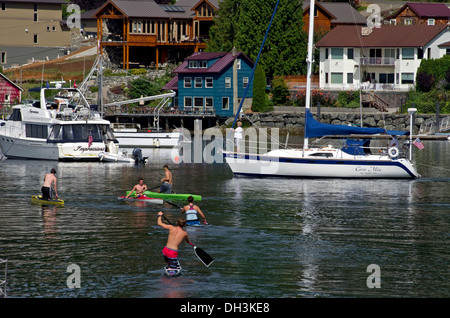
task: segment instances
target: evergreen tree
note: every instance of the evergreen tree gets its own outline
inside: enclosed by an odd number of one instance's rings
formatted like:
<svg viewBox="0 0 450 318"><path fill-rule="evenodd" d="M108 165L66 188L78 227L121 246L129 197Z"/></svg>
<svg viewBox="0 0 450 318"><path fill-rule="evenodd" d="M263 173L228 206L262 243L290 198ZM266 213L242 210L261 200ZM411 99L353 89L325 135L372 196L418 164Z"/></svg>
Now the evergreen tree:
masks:
<svg viewBox="0 0 450 318"><path fill-rule="evenodd" d="M264 47L262 53L262 57L260 61L267 75L271 77L275 75L302 74L306 73L306 65L307 37L306 33L303 29L303 11L301 1L284 0L280 0L280 2ZM271 17L276 4L277 0L241 0L241 8L238 22L236 30L235 46L241 51L255 61Z"/></svg>
<svg viewBox="0 0 450 318"><path fill-rule="evenodd" d="M266 92L266 76L263 67L259 64L258 64L255 71L253 83L253 92L252 111L259 112L270 111L272 107L269 106L269 101Z"/></svg>
<svg viewBox="0 0 450 318"><path fill-rule="evenodd" d="M214 25L210 29L210 41L208 41L206 50L210 52L230 52L235 45L236 30L240 13L240 7L241 0L223 0L219 2L220 9L214 20Z"/></svg>

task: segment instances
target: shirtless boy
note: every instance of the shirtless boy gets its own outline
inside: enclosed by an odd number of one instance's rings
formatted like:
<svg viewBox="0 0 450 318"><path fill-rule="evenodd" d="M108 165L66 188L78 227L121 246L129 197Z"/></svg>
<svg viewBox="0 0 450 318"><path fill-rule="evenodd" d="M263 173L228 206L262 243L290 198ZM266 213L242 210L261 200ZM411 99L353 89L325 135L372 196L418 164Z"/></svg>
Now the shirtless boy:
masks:
<svg viewBox="0 0 450 318"><path fill-rule="evenodd" d="M138 179L138 184L136 184L126 197L127 198L131 195L132 195L135 190L136 194L135 197L138 198L142 196L144 196L144 191L148 190L147 189L147 187L144 183L143 177Z"/></svg>
<svg viewBox="0 0 450 318"><path fill-rule="evenodd" d="M179 219L177 222L177 226L175 226L163 223L161 219L164 212L159 211L158 214L158 219L157 224L163 228L169 230L168 240L165 247L163 248L162 253L166 262L167 262L169 268L179 268L178 257L178 248L180 244L184 240L190 244L187 232L182 228L186 225L186 221L183 219Z"/></svg>
<svg viewBox="0 0 450 318"><path fill-rule="evenodd" d="M171 194L172 192L172 187L173 183L172 174L167 165L164 165L165 174L163 178L161 180L162 184L159 191L161 193Z"/></svg>
<svg viewBox="0 0 450 318"><path fill-rule="evenodd" d="M55 197L58 198L57 189L57 179L55 175L56 171L53 167L50 172L51 173L46 174L44 178L44 183L41 189L42 194L42 198L45 200L49 200L51 199L50 190L52 186L53 183L54 185Z"/></svg>

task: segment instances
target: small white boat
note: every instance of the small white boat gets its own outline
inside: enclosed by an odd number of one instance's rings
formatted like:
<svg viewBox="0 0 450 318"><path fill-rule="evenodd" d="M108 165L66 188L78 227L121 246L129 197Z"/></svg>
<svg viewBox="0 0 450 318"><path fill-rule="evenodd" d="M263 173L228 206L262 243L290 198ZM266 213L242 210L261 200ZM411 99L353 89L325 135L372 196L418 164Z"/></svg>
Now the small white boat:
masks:
<svg viewBox="0 0 450 318"><path fill-rule="evenodd" d="M155 128L141 129L140 124L120 124L112 123L111 128L121 147L137 147L154 148L173 147L178 145L182 138L182 131L178 129L171 131L163 131Z"/></svg>
<svg viewBox="0 0 450 318"><path fill-rule="evenodd" d="M144 163L148 163L148 158L146 157L142 157L142 153L140 149L136 147L131 155L128 155L128 152L124 150L121 153L115 154L107 152L103 152L99 153L99 158L101 162L120 162L133 164Z"/></svg>

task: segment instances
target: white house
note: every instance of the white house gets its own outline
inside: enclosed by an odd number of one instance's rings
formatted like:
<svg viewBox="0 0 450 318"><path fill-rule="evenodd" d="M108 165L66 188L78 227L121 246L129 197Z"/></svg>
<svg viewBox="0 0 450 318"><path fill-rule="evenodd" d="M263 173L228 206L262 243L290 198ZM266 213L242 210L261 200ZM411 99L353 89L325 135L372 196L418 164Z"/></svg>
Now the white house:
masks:
<svg viewBox="0 0 450 318"><path fill-rule="evenodd" d="M316 43L316 47L320 49L320 89L347 90L359 89L360 85L363 89L380 90L407 90L415 83L416 73L422 59L439 58L450 53L447 46L450 39L450 31L448 26L444 25L435 26L421 25L401 26L383 25L378 28L372 28L357 26L337 26Z"/></svg>

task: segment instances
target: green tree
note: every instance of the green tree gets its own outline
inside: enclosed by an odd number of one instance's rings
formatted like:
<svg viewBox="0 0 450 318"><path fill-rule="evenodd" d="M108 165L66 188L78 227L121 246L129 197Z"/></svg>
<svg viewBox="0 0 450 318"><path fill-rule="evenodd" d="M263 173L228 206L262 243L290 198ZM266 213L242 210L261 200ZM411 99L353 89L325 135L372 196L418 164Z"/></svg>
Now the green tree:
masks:
<svg viewBox="0 0 450 318"><path fill-rule="evenodd" d="M254 76L253 85L253 94L252 111L259 112L269 111L273 108L269 105L269 101L266 92L266 76L264 70L260 64L256 68Z"/></svg>
<svg viewBox="0 0 450 318"><path fill-rule="evenodd" d="M241 2L240 0L222 0L220 3L220 7L219 14L215 17L214 22L210 29L210 41L208 41L206 50L210 52L230 52L235 45L235 41L236 31L240 14Z"/></svg>
<svg viewBox="0 0 450 318"><path fill-rule="evenodd" d="M276 4L277 0L222 0L220 4L220 9L214 25L211 29L210 34L211 39L208 45L208 51L230 51L234 47L255 61ZM295 74L304 74L306 70L307 35L303 28L303 13L301 1L281 0L275 16L259 62L268 76Z"/></svg>

